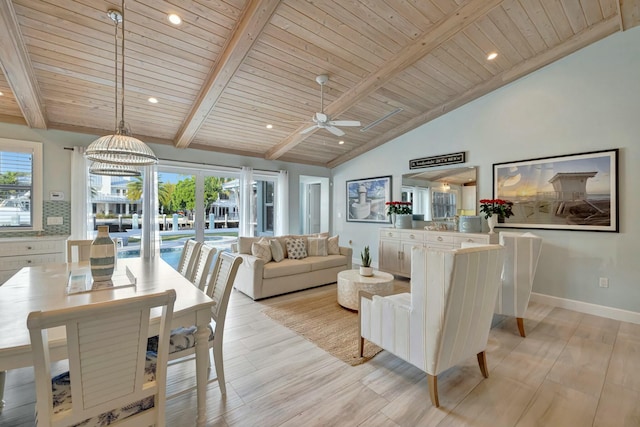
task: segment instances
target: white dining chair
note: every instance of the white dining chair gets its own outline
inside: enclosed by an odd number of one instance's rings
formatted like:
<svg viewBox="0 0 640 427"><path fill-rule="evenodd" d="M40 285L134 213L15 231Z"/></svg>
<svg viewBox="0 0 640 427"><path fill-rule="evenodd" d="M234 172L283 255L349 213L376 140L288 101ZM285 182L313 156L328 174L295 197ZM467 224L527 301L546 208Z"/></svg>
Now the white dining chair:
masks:
<svg viewBox="0 0 640 427"><path fill-rule="evenodd" d="M27 319L35 368L37 427L85 426L97 426L108 419L111 426L164 426L165 411L166 375L170 327L176 295L174 290L44 312L38 311L30 313ZM60 326L65 328L69 371L52 379L51 372L48 330ZM162 307L157 354L148 353L146 349L150 326L150 310L155 307Z"/></svg>
<svg viewBox="0 0 640 427"><path fill-rule="evenodd" d="M201 249L202 243L192 239L188 239L184 244L182 253L179 262L177 270L186 278L190 280L193 271L193 267Z"/></svg>
<svg viewBox="0 0 640 427"><path fill-rule="evenodd" d="M93 240L88 239L86 240L67 240L67 263L89 261L90 257L91 247ZM117 259L118 250L117 245L117 241L113 239L115 259Z"/></svg>
<svg viewBox="0 0 640 427"><path fill-rule="evenodd" d="M67 240L67 263L76 262L89 261L90 255L90 251L92 240Z"/></svg>
<svg viewBox="0 0 640 427"><path fill-rule="evenodd" d="M223 348L223 338L226 315L230 295L239 265L243 262L243 258L227 252L220 252L217 258L206 288L206 294L215 302L211 311L212 322L209 335L208 344L212 351L216 373L216 377L208 380L210 382L217 381L222 394L226 394L226 386L224 373ZM184 358L195 354L195 343L196 325L172 330L170 340L169 359L173 364L192 360ZM149 340L148 350L154 350L155 346L154 339ZM205 382L208 379L200 379ZM185 391L175 393L180 394Z"/></svg>
<svg viewBox="0 0 640 427"><path fill-rule="evenodd" d="M217 251L215 247L203 244L200 249L198 257L196 259L192 269L192 276L189 278L192 283L200 289L204 291L215 253Z"/></svg>

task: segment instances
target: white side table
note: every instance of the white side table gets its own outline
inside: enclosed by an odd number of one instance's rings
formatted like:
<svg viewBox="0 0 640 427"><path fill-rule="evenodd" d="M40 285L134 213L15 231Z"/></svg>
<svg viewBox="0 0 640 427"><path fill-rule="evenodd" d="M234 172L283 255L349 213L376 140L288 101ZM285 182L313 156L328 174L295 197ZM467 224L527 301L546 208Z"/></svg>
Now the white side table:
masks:
<svg viewBox="0 0 640 427"><path fill-rule="evenodd" d="M337 276L337 300L340 305L346 308L357 311L359 307L358 294L360 290L379 295L382 294L391 294L394 286L393 282L394 278L392 274L379 271L374 271L373 276L361 276L358 269L340 271Z"/></svg>

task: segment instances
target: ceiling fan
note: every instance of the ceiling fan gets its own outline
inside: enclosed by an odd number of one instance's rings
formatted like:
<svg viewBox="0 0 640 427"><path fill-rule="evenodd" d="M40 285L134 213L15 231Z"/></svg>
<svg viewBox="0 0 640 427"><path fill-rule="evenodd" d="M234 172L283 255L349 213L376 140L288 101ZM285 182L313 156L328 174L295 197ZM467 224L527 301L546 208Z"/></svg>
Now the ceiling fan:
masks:
<svg viewBox="0 0 640 427"><path fill-rule="evenodd" d="M330 116L324 113L323 108L323 86L327 83L329 79L328 75L324 74L316 77L316 82L321 86L321 107L320 112L315 113L312 118L314 125L307 128L301 131L301 135L310 132L315 128L325 129L337 136L343 136L345 133L336 126L361 126L360 121L348 120L331 120Z"/></svg>

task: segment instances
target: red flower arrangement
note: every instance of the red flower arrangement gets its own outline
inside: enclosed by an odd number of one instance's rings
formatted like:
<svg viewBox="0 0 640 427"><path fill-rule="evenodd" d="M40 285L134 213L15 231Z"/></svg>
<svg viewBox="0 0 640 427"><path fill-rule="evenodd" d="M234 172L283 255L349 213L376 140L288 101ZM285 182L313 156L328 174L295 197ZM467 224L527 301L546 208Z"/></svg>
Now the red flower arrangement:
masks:
<svg viewBox="0 0 640 427"><path fill-rule="evenodd" d="M396 214L412 214L412 202L391 201L393 202L386 202L385 204L387 208L387 215Z"/></svg>
<svg viewBox="0 0 640 427"><path fill-rule="evenodd" d="M513 203L509 201L500 199L480 199L480 212L485 213L485 219L487 219L494 214L508 218L513 215L512 209Z"/></svg>

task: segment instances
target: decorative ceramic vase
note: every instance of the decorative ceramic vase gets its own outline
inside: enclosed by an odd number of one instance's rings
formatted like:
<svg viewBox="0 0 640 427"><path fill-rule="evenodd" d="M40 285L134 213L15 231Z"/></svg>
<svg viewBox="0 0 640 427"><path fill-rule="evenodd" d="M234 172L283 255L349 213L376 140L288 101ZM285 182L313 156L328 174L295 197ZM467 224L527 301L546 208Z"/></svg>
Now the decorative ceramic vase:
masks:
<svg viewBox="0 0 640 427"><path fill-rule="evenodd" d="M115 263L115 249L113 241L108 234L109 226L98 226L98 233L90 248L90 264L92 277L95 282L100 282L109 281L113 274Z"/></svg>
<svg viewBox="0 0 640 427"><path fill-rule="evenodd" d="M393 213L391 215L390 213L392 227L395 228L396 226L396 215L397 214Z"/></svg>
<svg viewBox="0 0 640 427"><path fill-rule="evenodd" d="M489 227L489 234L494 234L494 228L496 225L498 220L497 216L493 215L487 218L487 222Z"/></svg>
<svg viewBox="0 0 640 427"><path fill-rule="evenodd" d="M362 276L372 276L373 274L373 268L371 267L366 267L360 266L359 269L359 274Z"/></svg>

